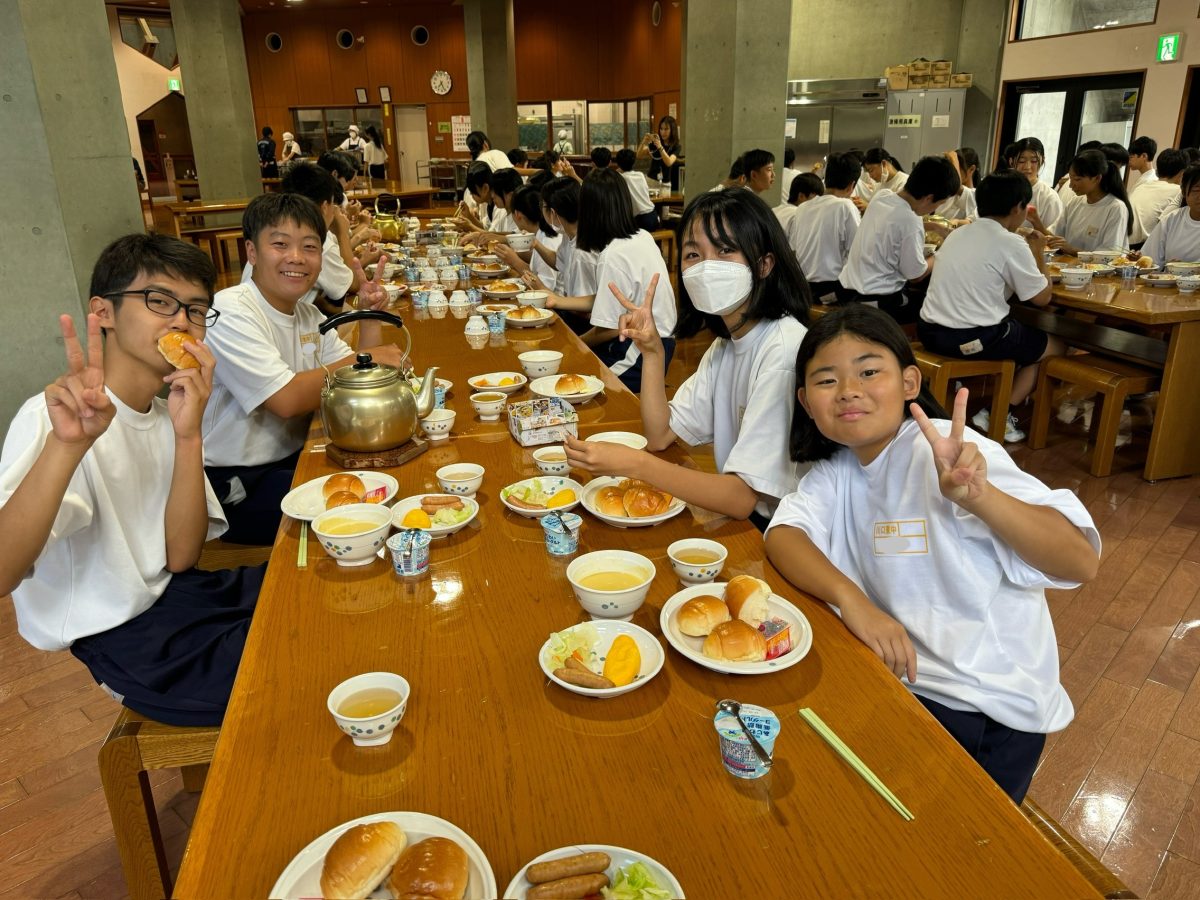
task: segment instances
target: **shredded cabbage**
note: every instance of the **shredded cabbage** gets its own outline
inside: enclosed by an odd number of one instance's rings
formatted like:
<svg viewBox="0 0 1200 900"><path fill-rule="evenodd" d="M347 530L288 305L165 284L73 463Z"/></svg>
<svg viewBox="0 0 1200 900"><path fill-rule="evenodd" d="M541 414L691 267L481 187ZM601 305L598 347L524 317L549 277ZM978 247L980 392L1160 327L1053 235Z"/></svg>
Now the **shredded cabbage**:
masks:
<svg viewBox="0 0 1200 900"><path fill-rule="evenodd" d="M671 894L654 880L645 864L641 862L636 862L625 868L618 870L616 879L611 887L602 888L602 893L605 900L670 900Z"/></svg>
<svg viewBox="0 0 1200 900"><path fill-rule="evenodd" d="M441 508L432 518L433 525L450 526L458 524L466 519L470 515L470 511L464 503L464 509L457 510L446 507Z"/></svg>
<svg viewBox="0 0 1200 900"><path fill-rule="evenodd" d="M594 653L593 648L600 638L595 627L589 623L585 623L551 635L547 652L549 657L548 663L552 670L565 666L565 660L578 650L585 664L590 664Z"/></svg>

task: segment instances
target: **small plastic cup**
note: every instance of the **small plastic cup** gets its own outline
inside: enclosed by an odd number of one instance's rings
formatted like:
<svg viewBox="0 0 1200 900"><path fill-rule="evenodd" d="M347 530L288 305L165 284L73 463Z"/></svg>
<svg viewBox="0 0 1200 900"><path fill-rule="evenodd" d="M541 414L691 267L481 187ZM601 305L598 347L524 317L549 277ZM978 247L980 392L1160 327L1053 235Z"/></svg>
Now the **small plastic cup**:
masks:
<svg viewBox="0 0 1200 900"><path fill-rule="evenodd" d="M490 332L494 334L502 334L505 330L505 316L503 312L495 312L487 314L487 321Z"/></svg>
<svg viewBox="0 0 1200 900"><path fill-rule="evenodd" d="M441 409L445 408L446 392L445 386L441 384L435 383L434 392L434 396L435 400L434 405L436 409Z"/></svg>
<svg viewBox="0 0 1200 900"><path fill-rule="evenodd" d="M547 550L552 556L570 556L578 550L578 541L582 520L579 515L571 513L564 513L557 515L545 515L540 518L540 522L543 528Z"/></svg>
<svg viewBox="0 0 1200 900"><path fill-rule="evenodd" d="M723 710L718 710L714 717L714 727L718 734L722 762L729 773L742 779L756 779L768 773L770 769L763 765L735 716ZM770 709L748 704L741 704L741 717L768 754L773 756L773 747L781 726L778 717Z"/></svg>
<svg viewBox="0 0 1200 900"><path fill-rule="evenodd" d="M478 304L482 302L483 295L481 289L474 287L467 288L467 296L470 303L474 304Z"/></svg>
<svg viewBox="0 0 1200 900"><path fill-rule="evenodd" d="M428 532L409 529L394 534L387 540L386 545L392 555L393 568L397 575L403 577L420 577L426 575L429 569L431 537Z"/></svg>
<svg viewBox="0 0 1200 900"><path fill-rule="evenodd" d="M414 308L419 309L424 309L428 307L429 290L414 290L412 293L412 300Z"/></svg>

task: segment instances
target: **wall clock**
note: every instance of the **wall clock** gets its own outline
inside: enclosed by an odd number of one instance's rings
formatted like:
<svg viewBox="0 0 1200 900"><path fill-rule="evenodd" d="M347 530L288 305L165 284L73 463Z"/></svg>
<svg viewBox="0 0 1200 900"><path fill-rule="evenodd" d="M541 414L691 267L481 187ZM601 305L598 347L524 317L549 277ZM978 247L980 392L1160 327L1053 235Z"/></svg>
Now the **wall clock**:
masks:
<svg viewBox="0 0 1200 900"><path fill-rule="evenodd" d="M445 95L449 93L452 87L452 80L450 74L443 70L436 70L432 75L430 81L431 87L435 94L441 95Z"/></svg>

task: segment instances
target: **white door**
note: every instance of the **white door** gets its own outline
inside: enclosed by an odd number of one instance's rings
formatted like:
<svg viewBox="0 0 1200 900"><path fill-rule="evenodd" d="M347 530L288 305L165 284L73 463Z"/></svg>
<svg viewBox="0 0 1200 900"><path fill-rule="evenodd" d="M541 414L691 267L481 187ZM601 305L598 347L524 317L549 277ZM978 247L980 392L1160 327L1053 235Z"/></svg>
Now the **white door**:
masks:
<svg viewBox="0 0 1200 900"><path fill-rule="evenodd" d="M416 162L428 160L430 156L425 105L419 106L393 106L394 145L399 164L399 177L402 183L402 188L406 189L418 187Z"/></svg>

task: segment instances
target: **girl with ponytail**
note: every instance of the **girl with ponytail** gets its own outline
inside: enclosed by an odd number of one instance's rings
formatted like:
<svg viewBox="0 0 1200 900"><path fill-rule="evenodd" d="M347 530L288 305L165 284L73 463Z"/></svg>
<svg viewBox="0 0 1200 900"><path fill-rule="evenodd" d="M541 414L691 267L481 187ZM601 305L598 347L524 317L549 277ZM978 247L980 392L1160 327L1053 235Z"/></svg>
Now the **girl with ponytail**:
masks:
<svg viewBox="0 0 1200 900"><path fill-rule="evenodd" d="M1128 249L1132 223L1132 211L1118 167L1100 150L1087 150L1078 154L1069 167L1069 185L1082 201L1069 204L1057 229L1058 235L1051 238L1048 244L1066 254L1075 255L1081 250Z"/></svg>
<svg viewBox="0 0 1200 900"><path fill-rule="evenodd" d="M908 178L899 161L882 148L871 148L863 155L863 168L876 185L868 201L876 196L880 190L886 189L898 194L904 187Z"/></svg>

